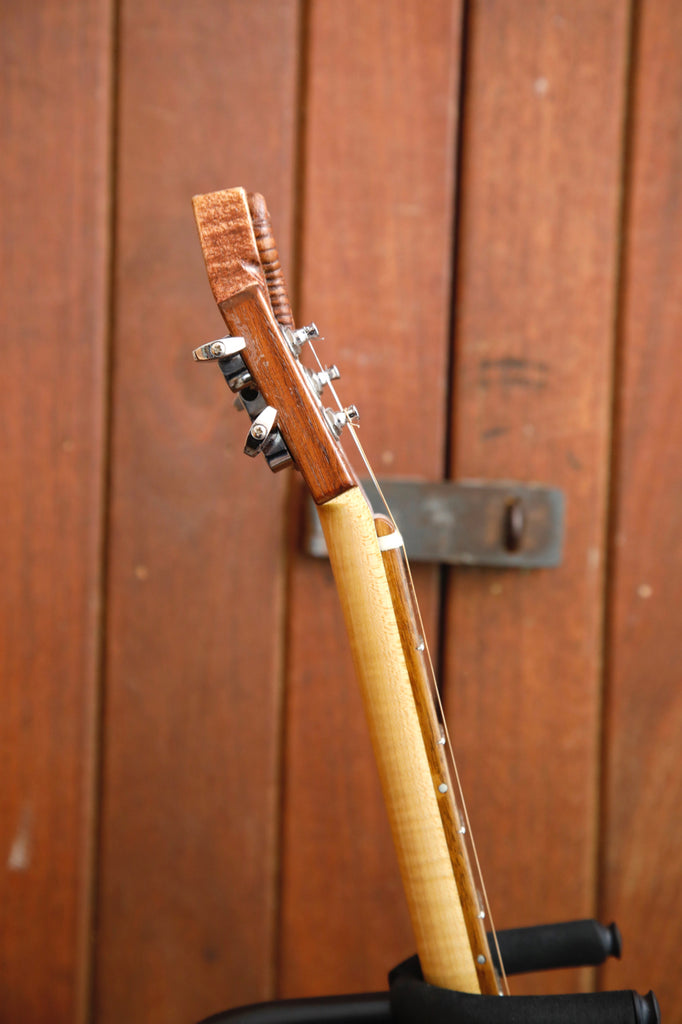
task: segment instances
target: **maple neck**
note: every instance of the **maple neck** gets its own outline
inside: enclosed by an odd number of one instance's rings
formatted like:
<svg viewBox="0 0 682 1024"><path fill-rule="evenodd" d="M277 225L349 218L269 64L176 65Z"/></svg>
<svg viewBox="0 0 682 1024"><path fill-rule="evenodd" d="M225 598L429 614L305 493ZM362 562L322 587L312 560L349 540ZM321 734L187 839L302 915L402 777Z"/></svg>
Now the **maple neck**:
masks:
<svg viewBox="0 0 682 1024"><path fill-rule="evenodd" d="M318 508L344 615L408 905L423 973L430 983L472 993L498 994L498 987L460 830L461 824L451 800L451 782L438 740L436 722L417 654L406 589L392 558L387 573L372 513L360 489L353 489ZM382 523L379 532L388 532ZM413 649L416 657L405 654Z"/></svg>

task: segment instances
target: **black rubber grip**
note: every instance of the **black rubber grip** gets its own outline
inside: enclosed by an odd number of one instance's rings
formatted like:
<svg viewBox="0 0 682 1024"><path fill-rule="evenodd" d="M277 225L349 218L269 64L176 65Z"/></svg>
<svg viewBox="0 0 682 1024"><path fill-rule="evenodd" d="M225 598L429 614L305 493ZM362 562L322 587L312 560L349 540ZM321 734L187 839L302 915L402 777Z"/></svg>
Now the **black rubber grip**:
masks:
<svg viewBox="0 0 682 1024"><path fill-rule="evenodd" d="M633 991L622 991L540 996L507 996L475 995L452 991L427 984L422 979L418 958L414 957L397 966L389 975L392 1020L397 1024L498 1024L660 1024L660 1010L653 992L644 997Z"/></svg>
<svg viewBox="0 0 682 1024"><path fill-rule="evenodd" d="M388 994L383 993L286 1000L274 1003L262 1003L231 1010L207 1018L200 1024L391 1024L391 1009Z"/></svg>
<svg viewBox="0 0 682 1024"><path fill-rule="evenodd" d="M608 957L620 957L622 946L620 933L615 923L606 926L593 919L582 920L499 931L497 935L505 971L509 975L566 967L576 967L602 964ZM497 967L497 958L494 944L489 936L492 955Z"/></svg>
<svg viewBox="0 0 682 1024"><path fill-rule="evenodd" d="M653 993L643 997L631 991L624 991L567 995L497 997L465 994L426 986L406 985L399 983L391 988L392 1020L397 1024L509 1024L660 1024L660 1013Z"/></svg>
<svg viewBox="0 0 682 1024"><path fill-rule="evenodd" d="M422 982L420 986L398 984L392 989L390 998L384 993L356 996L342 996L252 1005L224 1012L204 1020L201 1024L392 1024L506 1024L660 1024L660 1013L653 993L644 998L632 992L598 993L586 995L518 997L473 996L434 988Z"/></svg>

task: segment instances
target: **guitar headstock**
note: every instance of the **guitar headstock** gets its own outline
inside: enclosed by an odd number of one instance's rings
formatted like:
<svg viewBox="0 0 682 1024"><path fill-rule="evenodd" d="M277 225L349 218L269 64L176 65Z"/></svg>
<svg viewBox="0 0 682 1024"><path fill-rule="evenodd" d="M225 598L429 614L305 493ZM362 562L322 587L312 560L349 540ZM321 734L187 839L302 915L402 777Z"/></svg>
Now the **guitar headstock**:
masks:
<svg viewBox="0 0 682 1024"><path fill-rule="evenodd" d="M238 395L238 405L247 411L252 421L244 450L247 455L263 454L272 470L277 471L293 464L299 469L316 503L321 504L357 485L357 481L338 440L343 425L356 414L352 406L342 412L326 407L322 399L324 388L339 375L336 366L314 372L305 367L299 358L304 345L318 335L314 324L295 330L266 207L262 197L239 188L194 197L193 204L210 285L229 332L227 336L195 349L194 359L217 361L231 390Z"/></svg>

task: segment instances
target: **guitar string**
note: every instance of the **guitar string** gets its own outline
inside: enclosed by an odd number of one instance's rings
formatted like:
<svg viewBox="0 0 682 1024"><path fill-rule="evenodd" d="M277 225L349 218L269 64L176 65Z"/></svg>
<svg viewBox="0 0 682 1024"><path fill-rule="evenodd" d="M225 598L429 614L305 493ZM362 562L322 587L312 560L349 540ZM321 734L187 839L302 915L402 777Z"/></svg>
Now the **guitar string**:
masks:
<svg viewBox="0 0 682 1024"><path fill-rule="evenodd" d="M456 787L469 841L469 845L475 862L477 877L481 887L481 895L484 905L498 959L500 980L506 995L510 994L507 978L502 959L497 933L481 868L473 831L471 827L468 810L454 753L440 692L436 682L436 675L419 605L415 598L413 603L430 676L433 684L431 688L438 708L439 716L447 741L446 755L455 779ZM361 457L385 507L394 529L398 532L398 527L357 434L358 425L348 421L354 429L352 435ZM414 581L406 550L403 542L403 559L412 593L415 593Z"/></svg>
<svg viewBox="0 0 682 1024"><path fill-rule="evenodd" d="M454 777L471 850L473 854L485 912L488 919L499 966L500 981L506 995L510 994L507 976L503 964L500 947L481 867L458 769L455 759L444 709L436 678L433 662L418 602L414 597L413 606L424 646L424 651L432 683L432 690L437 706L447 745L446 752ZM398 535L403 552L403 558L412 594L415 595L414 581L403 539L393 515L357 433L359 426L348 417L331 381L327 384L338 410L346 415L346 421L351 430L351 435L363 463L382 501L389 519ZM311 339L308 339L311 353L321 372L325 371Z"/></svg>

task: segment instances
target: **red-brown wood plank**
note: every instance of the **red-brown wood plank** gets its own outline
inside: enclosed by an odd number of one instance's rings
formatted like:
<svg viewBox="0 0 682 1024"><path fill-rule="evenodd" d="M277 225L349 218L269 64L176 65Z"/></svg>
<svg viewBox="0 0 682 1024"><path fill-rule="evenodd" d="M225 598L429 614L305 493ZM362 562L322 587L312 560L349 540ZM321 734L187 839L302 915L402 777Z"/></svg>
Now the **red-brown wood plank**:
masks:
<svg viewBox="0 0 682 1024"><path fill-rule="evenodd" d="M265 193L270 203L283 261L289 265L295 147L298 26L297 2L254 4L205 0L196 3L147 1L124 4L121 17L112 501L97 1015L100 1022L187 1022L237 1003L271 995L275 902L284 509L284 481L241 454L248 423L233 410L231 397L217 368L192 363L191 348L225 332L207 282L190 202L192 194L238 185Z"/></svg>
<svg viewBox="0 0 682 1024"><path fill-rule="evenodd" d="M625 938L623 963L611 965L602 978L604 985L656 990L665 1022L682 1021L679 962L682 939L682 824L679 810L682 797L682 694L680 686L680 580L682 573L682 541L680 535L682 408L680 401L682 309L682 212L679 201L682 188L682 8L672 0L657 0L640 6L635 45L632 124L625 244L620 381L617 421L612 603L609 656L610 684L607 699L606 819L603 912L617 919Z"/></svg>
<svg viewBox="0 0 682 1024"><path fill-rule="evenodd" d="M624 91L628 45L628 5L612 0L473 4L469 27L456 310L452 475L540 481L563 488L567 503L565 556L560 569L532 572L457 571L451 574L446 617L446 689L449 718L498 926L523 925L590 915L594 912L601 682L604 533L607 496L613 335L617 270ZM513 991L561 990L590 983L589 975L575 973L514 980Z"/></svg>
<svg viewBox="0 0 682 1024"><path fill-rule="evenodd" d="M0 455L3 525L0 535L0 690L3 696L0 717L0 831L2 846L0 884L0 1019L7 1022L71 1024L85 1020L90 965L91 861L93 831L94 753L101 583L103 441L108 249L107 189L109 170L110 5L107 1L68 0L4 6L0 29L0 191L0 255L3 404Z"/></svg>
<svg viewBox="0 0 682 1024"><path fill-rule="evenodd" d="M459 2L361 2L312 4L309 36L302 256L302 321L313 318L326 338L317 345L321 357L341 368L340 395L360 408L362 441L380 472L440 477L444 457L452 208L461 8ZM413 942L329 565L295 558L289 594L289 653L284 830L280 992L287 996L385 987L387 969L413 950ZM428 626L435 625L437 574L430 568L418 575Z"/></svg>

